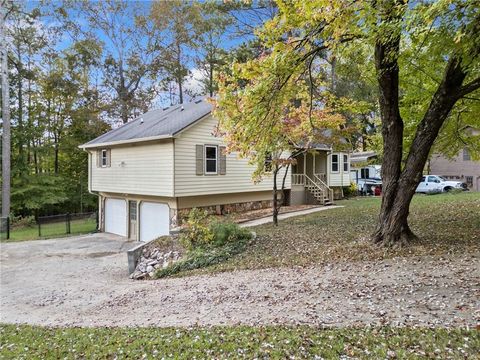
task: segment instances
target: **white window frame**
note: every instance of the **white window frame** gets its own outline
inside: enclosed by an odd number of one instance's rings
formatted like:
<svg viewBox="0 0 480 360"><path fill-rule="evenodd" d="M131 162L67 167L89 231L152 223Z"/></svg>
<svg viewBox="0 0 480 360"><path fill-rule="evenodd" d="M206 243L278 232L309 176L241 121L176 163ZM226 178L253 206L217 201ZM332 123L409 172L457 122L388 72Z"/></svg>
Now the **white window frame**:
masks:
<svg viewBox="0 0 480 360"><path fill-rule="evenodd" d="M345 172L349 172L349 159L348 154L343 154L343 171ZM346 169L345 167L346 164Z"/></svg>
<svg viewBox="0 0 480 360"><path fill-rule="evenodd" d="M108 150L106 149L102 149L100 152L100 165L102 168L106 168L108 165Z"/></svg>
<svg viewBox="0 0 480 360"><path fill-rule="evenodd" d="M330 169L332 173L339 173L340 171L340 159L339 154L332 154L331 156L331 160ZM337 169L335 172L333 169L333 164L336 163L337 165ZM337 157L337 161L335 162L333 161L333 157L335 156Z"/></svg>
<svg viewBox="0 0 480 360"><path fill-rule="evenodd" d="M216 145L204 145L204 171L206 175L214 175L218 174L218 165L219 160L218 153L218 146ZM207 170L207 161L210 160L215 160L215 170L214 172L210 171ZM215 159L209 158L207 158L207 148L214 148L215 150Z"/></svg>

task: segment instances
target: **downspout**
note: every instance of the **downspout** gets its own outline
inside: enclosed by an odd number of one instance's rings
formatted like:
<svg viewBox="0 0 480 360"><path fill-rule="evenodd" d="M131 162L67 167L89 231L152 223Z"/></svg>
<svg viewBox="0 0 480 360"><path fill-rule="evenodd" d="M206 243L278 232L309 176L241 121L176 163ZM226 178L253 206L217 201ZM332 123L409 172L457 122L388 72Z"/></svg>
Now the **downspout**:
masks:
<svg viewBox="0 0 480 360"><path fill-rule="evenodd" d="M97 192L92 191L92 183L91 185L92 179L92 153L88 150L84 148L83 149L86 153L87 151L88 157L88 190L89 194L91 194L97 196L99 200L98 200L100 203L101 195ZM103 206L99 206L98 217L98 229L96 230L100 231L102 226L102 220L103 220L101 215L103 208Z"/></svg>

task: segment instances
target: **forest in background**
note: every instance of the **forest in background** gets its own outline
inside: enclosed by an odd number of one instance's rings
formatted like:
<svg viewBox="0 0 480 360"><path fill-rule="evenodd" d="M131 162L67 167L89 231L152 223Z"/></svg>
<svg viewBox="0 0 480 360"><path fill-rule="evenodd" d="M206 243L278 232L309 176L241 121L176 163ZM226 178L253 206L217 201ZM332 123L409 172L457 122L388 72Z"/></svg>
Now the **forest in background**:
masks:
<svg viewBox="0 0 480 360"><path fill-rule="evenodd" d="M275 15L275 7L271 1L259 1L254 4L234 3L167 1L141 2L111 0L99 2L67 0L59 2L6 2L9 6L6 24L10 91L11 135L11 174L12 178L11 213L15 217L50 215L59 213L93 211L97 206L97 197L88 193L87 155L78 146L140 115L149 109L177 104L202 95L213 96L216 90L216 73L235 59L242 60L258 56L260 50L256 46L253 31L256 25Z"/></svg>
<svg viewBox="0 0 480 360"><path fill-rule="evenodd" d="M319 5L323 1L288 2L268 0L246 1L205 1L159 0L150 2L119 0L92 1L78 0L15 2L4 0L9 6L6 24L10 90L10 104L12 132L12 175L11 212L15 217L36 216L96 210L97 197L88 193L87 155L78 146L154 108L164 107L188 101L197 96L217 96L224 115L226 109L245 99L253 111L232 119L224 118L222 123L240 121L243 128L256 123L258 113L282 113L285 104L270 106L262 94L266 92L278 102L285 101L298 114L300 108L305 108L306 124L311 124L312 114L327 109L341 116L344 145L351 150L376 150L382 161L383 152L382 125L379 102L379 86L374 59L376 28L356 29L362 23L338 3L340 14L346 11L344 20L335 18L329 26L348 33L355 30L360 40L354 42L341 40L337 45L317 28L324 29L323 17L330 18L330 10ZM403 26L411 31L403 42L397 63L401 66L398 111L403 117L400 158L404 163L423 114L444 74L444 64L449 52L462 47L463 29L469 26L468 20L475 15L474 5L459 3L453 12L449 0L436 3L420 3L405 15ZM461 149L467 149L476 160L480 155L480 137L467 136L464 130L467 126L479 127L479 103L477 92L461 98L449 113L429 153L438 152L453 158ZM312 136L319 133L296 127L288 135ZM268 149L276 144L271 131L262 139ZM290 93L283 90L281 77L291 78ZM470 64L472 76L479 72L475 53ZM281 126L285 113L275 117L275 124ZM356 15L368 18L371 14L362 10ZM262 96L256 96L250 89L257 89ZM463 17L466 26L454 19ZM293 68L299 74L289 75ZM333 40L339 34L333 30ZM434 20L443 19L437 26Z"/></svg>

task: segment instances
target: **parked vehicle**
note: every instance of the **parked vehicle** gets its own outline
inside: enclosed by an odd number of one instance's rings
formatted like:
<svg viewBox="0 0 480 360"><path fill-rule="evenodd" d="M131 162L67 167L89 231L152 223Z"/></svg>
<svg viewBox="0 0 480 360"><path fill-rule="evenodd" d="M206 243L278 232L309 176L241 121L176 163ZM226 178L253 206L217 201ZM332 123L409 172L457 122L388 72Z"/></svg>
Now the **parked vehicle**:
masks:
<svg viewBox="0 0 480 360"><path fill-rule="evenodd" d="M351 169L350 176L352 182L356 184L359 192L363 195L378 195L379 192L381 192L382 183L381 176L381 165L369 165L364 167L355 169Z"/></svg>
<svg viewBox="0 0 480 360"><path fill-rule="evenodd" d="M381 189L382 185L382 181L381 180L369 179L357 179L357 188L361 195L375 195L375 189Z"/></svg>
<svg viewBox="0 0 480 360"><path fill-rule="evenodd" d="M468 190L466 184L458 181L450 181L440 176L436 175L424 175L416 190L417 193L435 193L446 192L450 191L454 189L464 190Z"/></svg>

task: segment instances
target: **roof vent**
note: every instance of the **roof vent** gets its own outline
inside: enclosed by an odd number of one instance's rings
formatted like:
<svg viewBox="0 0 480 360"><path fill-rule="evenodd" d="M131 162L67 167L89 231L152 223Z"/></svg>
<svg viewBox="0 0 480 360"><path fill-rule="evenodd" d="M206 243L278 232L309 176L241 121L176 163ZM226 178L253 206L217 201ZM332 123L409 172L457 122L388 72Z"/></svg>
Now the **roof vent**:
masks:
<svg viewBox="0 0 480 360"><path fill-rule="evenodd" d="M142 118L140 118L140 124L143 124L144 123L144 119Z"/></svg>
<svg viewBox="0 0 480 360"><path fill-rule="evenodd" d="M184 106L182 105L180 109L180 111L184 111Z"/></svg>

